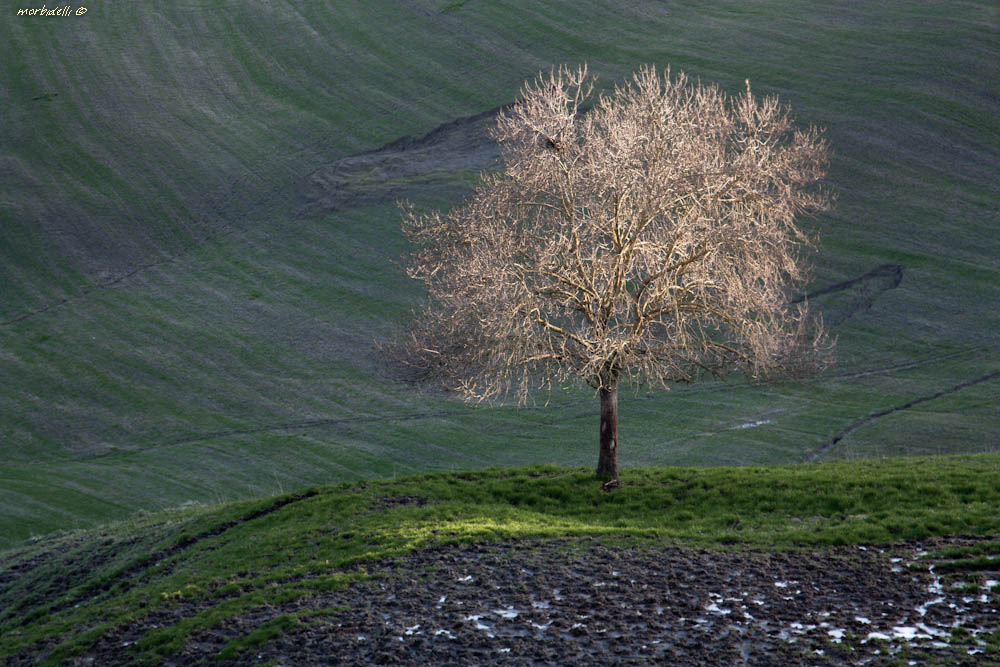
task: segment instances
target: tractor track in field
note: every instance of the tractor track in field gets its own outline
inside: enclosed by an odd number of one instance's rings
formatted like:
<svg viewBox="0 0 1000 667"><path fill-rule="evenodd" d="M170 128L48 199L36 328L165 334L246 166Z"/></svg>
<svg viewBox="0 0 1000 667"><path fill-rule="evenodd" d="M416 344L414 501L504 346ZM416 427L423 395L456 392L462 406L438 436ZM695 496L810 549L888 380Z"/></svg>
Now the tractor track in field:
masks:
<svg viewBox="0 0 1000 667"><path fill-rule="evenodd" d="M74 302L83 300L98 290L110 288L144 271L171 263L182 257L189 251L169 256L157 261L144 264L133 269L126 273L109 280L81 290L78 294L49 303L35 310L23 313L10 319L0 322L0 326L8 326L45 313L51 310Z"/></svg>
<svg viewBox="0 0 1000 667"><path fill-rule="evenodd" d="M94 461L117 455L129 455L152 450L254 434L316 429L364 424L379 424L441 418L458 417L469 414L468 410L455 409L451 410L423 411L389 415L362 415L350 417L317 418L294 421L281 421L242 428L224 429L170 439L156 444L140 447L107 451L67 460L76 463ZM938 354L915 360L857 372L848 372L829 376L824 379L849 379L912 369L943 360L979 352L988 348L976 348L969 350L961 350ZM685 394L715 392L738 387L750 386L748 382L720 383L689 385L677 390ZM551 401L545 404L523 406L521 410L560 409L579 409L590 405L590 401L574 400L563 402ZM905 407L909 407L987 380L998 375L1000 371L983 378L961 384L948 390L908 402ZM835 436L838 440L848 433L879 417L904 407L899 406L869 417L846 428ZM812 452L806 460L812 461L835 444L832 440ZM646 395L634 396L635 401L654 400L655 396ZM720 433L736 427L726 427L716 432Z"/></svg>
<svg viewBox="0 0 1000 667"><path fill-rule="evenodd" d="M1000 369L975 379L966 381L929 395L919 397L902 404L873 413L851 424L836 434L828 441L805 457L804 462L814 462L821 456L827 453L845 437L854 431L881 418L894 413L906 410L920 404L937 399L976 385L1000 378Z"/></svg>
<svg viewBox="0 0 1000 667"><path fill-rule="evenodd" d="M111 557L112 553L105 551L95 553L90 560L77 564L48 581L46 586L21 599L18 605L8 610L10 614L21 615L21 625L31 622L38 609L45 608L45 613L54 614L85 601L93 602L107 595L119 595L132 588L143 573L201 541L221 535L230 529L276 512L289 505L315 496L317 492L311 489L302 493L280 497L268 505L194 535L183 535L173 544L154 553L138 558L111 575L74 591L73 582ZM20 569L28 569L47 555L43 554L32 561L22 565ZM116 549L122 545L114 545Z"/></svg>
<svg viewBox="0 0 1000 667"><path fill-rule="evenodd" d="M915 368L939 361L981 352L990 349L988 346L979 346L972 348L959 350L935 355L912 361L895 364L888 366L862 371L846 371L832 375L831 378L840 379L853 379L875 375L879 375L894 371L907 370Z"/></svg>

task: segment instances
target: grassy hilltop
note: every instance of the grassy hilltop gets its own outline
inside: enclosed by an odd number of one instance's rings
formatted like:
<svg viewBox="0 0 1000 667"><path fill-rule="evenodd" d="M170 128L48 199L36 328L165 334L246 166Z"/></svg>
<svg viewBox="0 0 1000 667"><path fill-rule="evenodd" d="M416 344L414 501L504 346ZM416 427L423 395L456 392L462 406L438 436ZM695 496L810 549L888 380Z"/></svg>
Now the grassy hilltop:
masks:
<svg viewBox="0 0 1000 667"><path fill-rule="evenodd" d="M608 87L644 63L668 65L736 92L748 77L757 92L778 94L801 123L825 126L834 151L829 182L840 198L833 212L805 223L822 237L811 291L839 338L837 367L810 383L762 388L716 382L653 395L621 396L622 465L736 465L994 451L1000 446L1000 304L998 20L994 3L815 3L809 2L649 3L623 9L598 2L521 4L424 0L412 3L94 2L83 17L19 17L7 7L0 21L0 548L52 530L89 526L148 510L274 494L308 485L438 470L547 463L591 466L596 456L597 404L591 393L572 389L530 409L467 406L399 384L383 366L374 344L400 330L420 295L397 261L406 250L394 201L406 197L422 208L453 205L497 155L484 136L488 111L515 98L522 80L555 64L587 62Z"/></svg>
<svg viewBox="0 0 1000 667"><path fill-rule="evenodd" d="M633 469L622 475L623 488L609 494L600 490L592 471L544 466L465 473L439 473L395 481L358 482L304 490L267 499L176 511L40 540L0 554L0 656L63 665L74 657L120 664L159 664L179 658L229 660L222 664L249 664L259 648L289 632L298 647L310 626L325 622L336 643L366 643L337 623L346 613L386 611L370 605L380 580L417 577L424 586L459 576L445 566L428 573L404 572L381 563L414 550L537 538L556 539L563 569L576 559L572 549L601 543L639 550L677 542L714 549L740 543L742 550L782 557L780 550L802 546L870 545L840 554L838 564L848 568L851 556L890 542L947 535L1000 535L1000 457L991 454L799 466ZM1000 594L994 580L1000 564L1000 541L995 539L926 551L906 567L913 576L934 569L953 596L980 592L995 606ZM1000 657L1000 636L994 612L978 629L968 616L932 651L925 644L909 647L919 664L955 664L972 650L983 660ZM377 586L352 607L336 606L330 596L357 581L374 581ZM866 628L861 627L840 647L854 657L864 656ZM373 636L383 623L378 615L362 631ZM637 588L629 598L635 605L648 594ZM934 614L924 618L925 623L942 624ZM475 595L488 596L490 591L476 587ZM458 608L458 620L473 611ZM675 603L684 596L665 592Z"/></svg>

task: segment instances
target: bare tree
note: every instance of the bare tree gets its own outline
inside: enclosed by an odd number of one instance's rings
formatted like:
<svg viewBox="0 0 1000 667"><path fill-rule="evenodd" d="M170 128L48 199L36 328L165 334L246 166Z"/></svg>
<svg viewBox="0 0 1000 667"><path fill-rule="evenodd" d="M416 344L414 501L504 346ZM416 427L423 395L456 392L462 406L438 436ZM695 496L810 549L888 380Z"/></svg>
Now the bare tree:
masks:
<svg viewBox="0 0 1000 667"><path fill-rule="evenodd" d="M592 95L593 80L585 66L573 71L564 67L526 83L519 101L500 116L493 136L503 145L503 169L483 176L470 199L445 214L405 211L403 229L417 245L408 273L426 284L430 299L408 343L412 362L452 383L468 400L496 399L513 393L523 403L533 390L581 378L600 393L601 416L598 476L618 479L617 394L620 383L666 386L739 367L753 380L793 376L821 357L825 338L822 324L788 297L807 280L800 249L814 240L794 224L795 215L825 209L830 197L814 185L825 173L827 146L816 129L797 130L775 98L758 99L749 91L731 98L715 87L692 83L684 76L643 68L610 95Z"/></svg>

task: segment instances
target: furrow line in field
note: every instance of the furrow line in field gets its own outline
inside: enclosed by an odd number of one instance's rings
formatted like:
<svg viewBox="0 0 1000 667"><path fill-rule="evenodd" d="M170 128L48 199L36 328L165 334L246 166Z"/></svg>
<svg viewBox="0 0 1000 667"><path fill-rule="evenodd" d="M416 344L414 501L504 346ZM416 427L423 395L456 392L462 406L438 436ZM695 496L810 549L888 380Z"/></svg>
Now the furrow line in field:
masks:
<svg viewBox="0 0 1000 667"><path fill-rule="evenodd" d="M838 433L827 442L815 450L804 459L805 462L813 462L828 451L845 437L854 431L880 418L896 412L908 409L920 404L934 400L972 386L987 382L1000 377L1000 369L975 379L960 383L954 386L927 396L919 397L906 403L879 411L855 422Z"/></svg>

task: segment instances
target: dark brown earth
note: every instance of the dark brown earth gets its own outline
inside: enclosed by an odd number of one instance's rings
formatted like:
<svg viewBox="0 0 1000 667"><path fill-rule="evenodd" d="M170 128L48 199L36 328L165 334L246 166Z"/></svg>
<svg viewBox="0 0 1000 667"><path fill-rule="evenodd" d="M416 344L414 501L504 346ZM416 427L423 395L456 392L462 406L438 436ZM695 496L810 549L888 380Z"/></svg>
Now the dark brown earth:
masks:
<svg viewBox="0 0 1000 667"><path fill-rule="evenodd" d="M474 664L554 665L574 664L781 665L1000 665L1000 652L985 640L1000 626L1000 589L988 590L997 575L983 572L960 589L933 574L934 561L922 560L919 554L945 546L945 541L900 544L892 547L850 547L808 552L719 551L672 547L615 547L587 539L439 547L366 567L381 577L277 607L261 608L193 636L182 653L164 664L185 665L211 660L233 638L246 636L264 623L286 614L330 610L327 614L304 617L281 634L220 664L328 665L379 664L469 665ZM172 624L202 609L180 605L106 637L76 664L128 664L130 646L151 627ZM972 542L955 538L946 544Z"/></svg>

